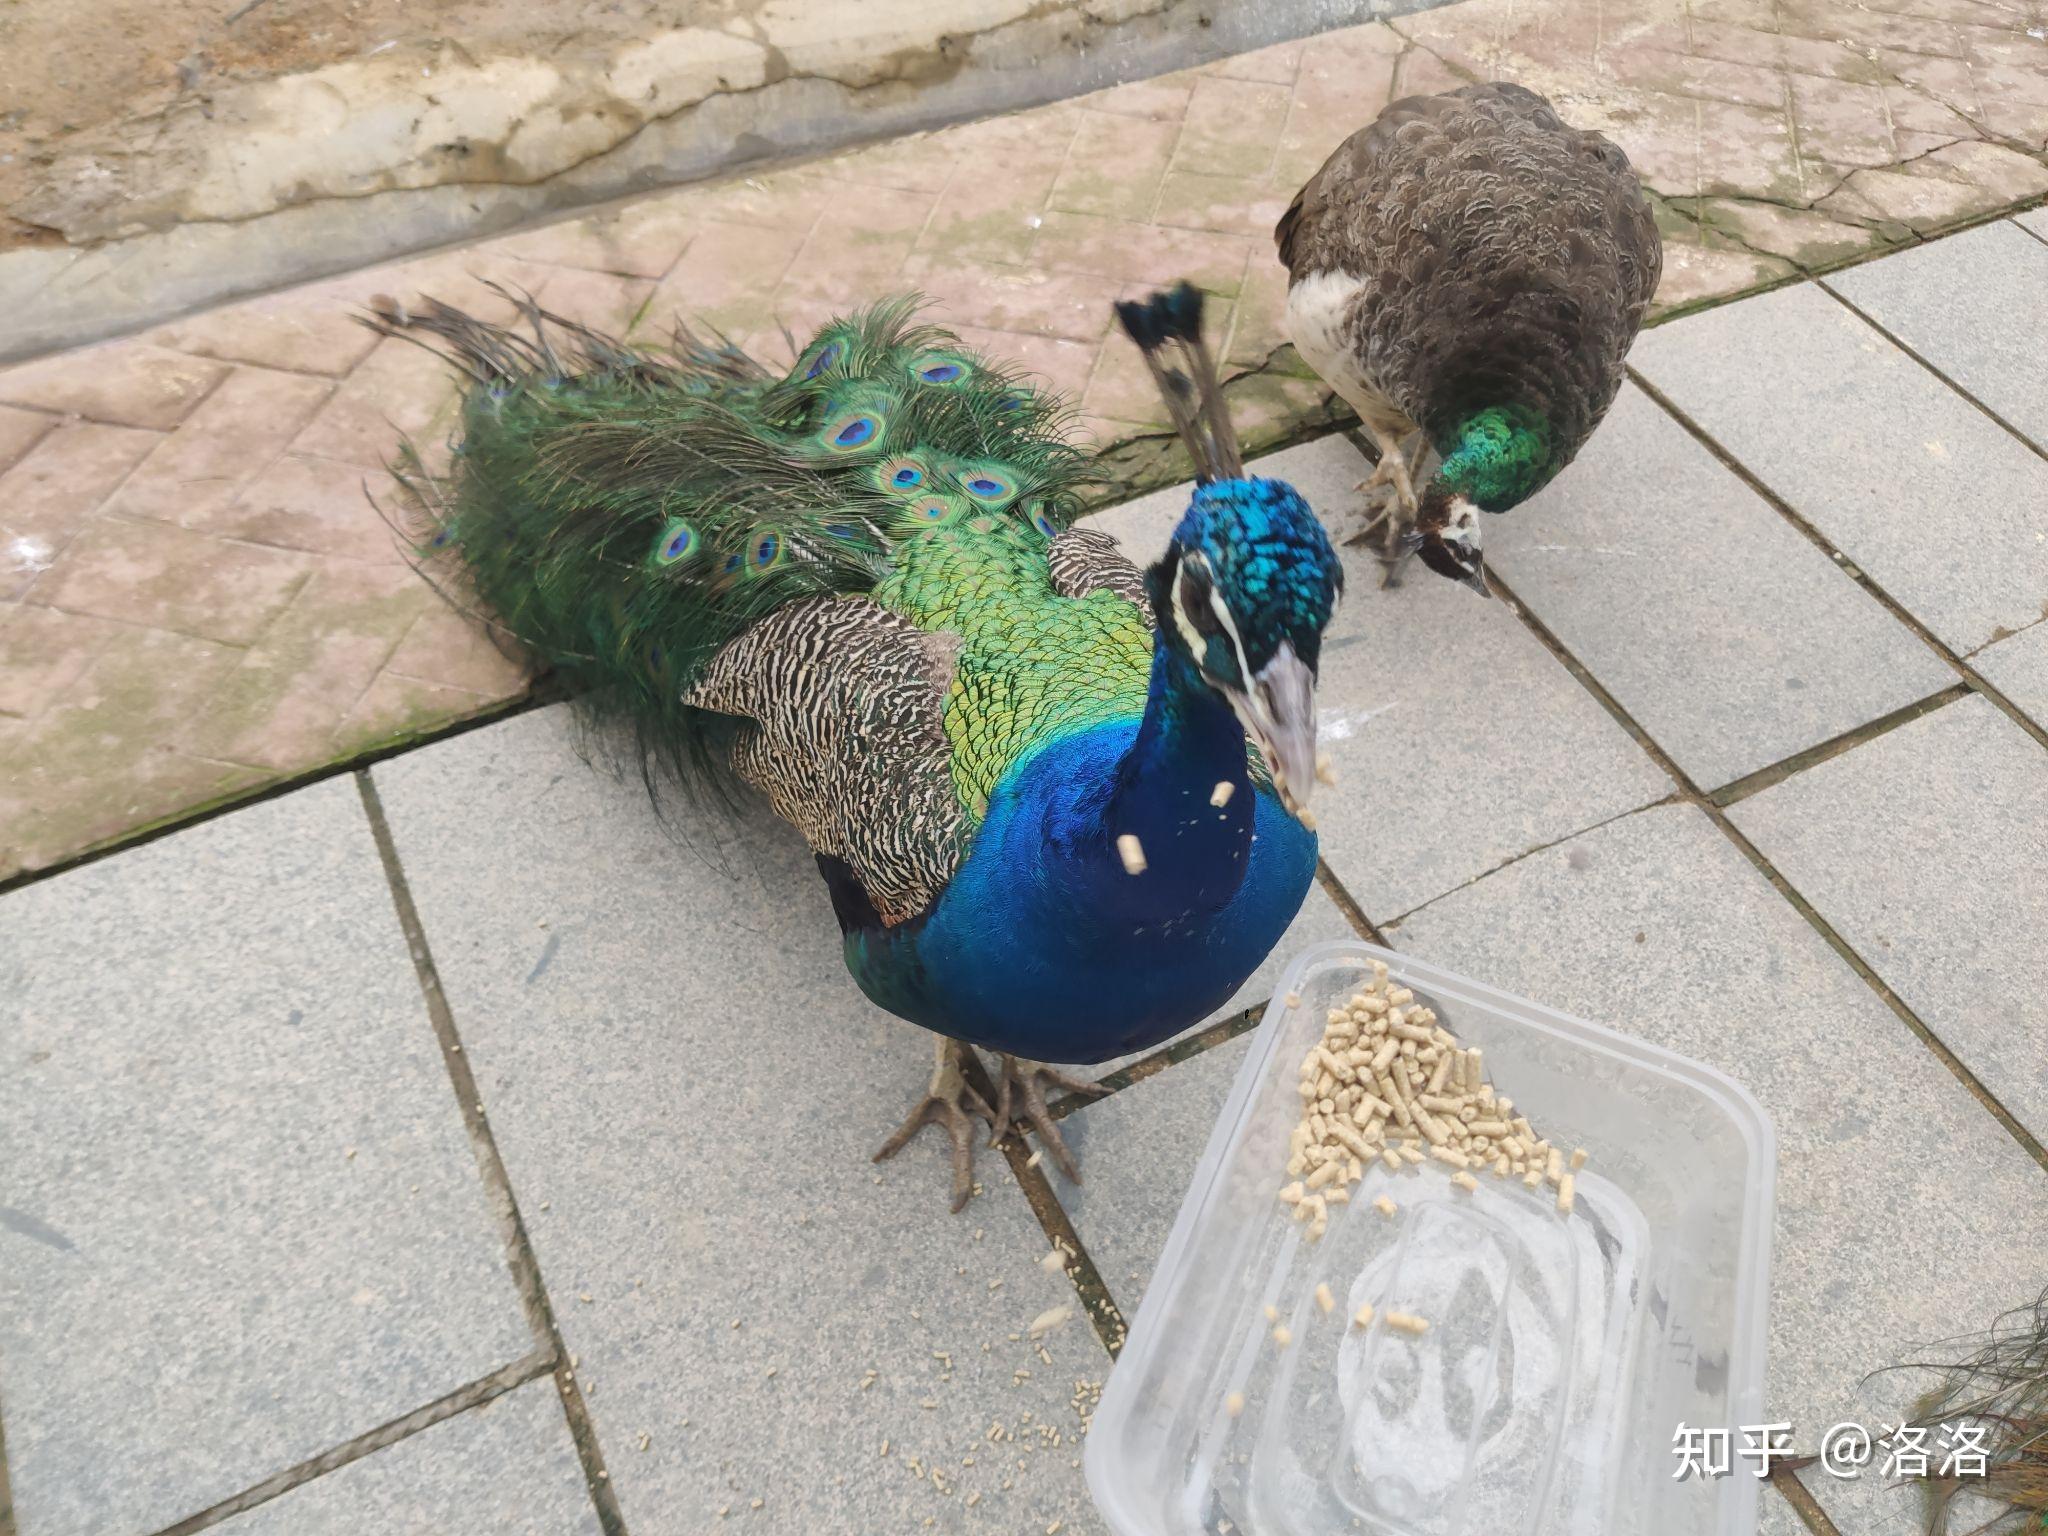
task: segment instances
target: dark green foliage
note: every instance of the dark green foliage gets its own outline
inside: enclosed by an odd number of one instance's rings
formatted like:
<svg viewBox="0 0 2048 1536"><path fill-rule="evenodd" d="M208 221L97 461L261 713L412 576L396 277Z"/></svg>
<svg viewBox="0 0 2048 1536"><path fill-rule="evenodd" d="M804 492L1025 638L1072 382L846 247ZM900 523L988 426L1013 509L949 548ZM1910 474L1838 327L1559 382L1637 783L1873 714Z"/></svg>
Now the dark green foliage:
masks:
<svg viewBox="0 0 2048 1536"><path fill-rule="evenodd" d="M710 344L679 328L668 348L628 347L524 304L530 336L482 323L438 303L410 313L389 305L370 324L415 338L446 356L469 378L449 474L429 478L414 453L394 471L413 494L422 565L453 563L501 627L599 714L635 724L644 768L688 782L722 784L730 723L683 702L713 653L776 606L806 596L873 592L901 540L971 513L1018 520L1048 537L1077 513L1086 462L1063 438L1064 407L982 360L945 331L912 323L915 300L887 302L823 329L778 378L722 339Z"/></svg>

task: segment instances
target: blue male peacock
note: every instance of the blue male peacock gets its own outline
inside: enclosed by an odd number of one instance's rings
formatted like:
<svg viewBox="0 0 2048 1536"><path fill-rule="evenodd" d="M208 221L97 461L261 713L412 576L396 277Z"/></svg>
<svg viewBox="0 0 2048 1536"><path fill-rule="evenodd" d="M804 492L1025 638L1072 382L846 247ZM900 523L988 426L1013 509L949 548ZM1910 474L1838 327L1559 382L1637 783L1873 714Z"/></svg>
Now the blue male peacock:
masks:
<svg viewBox="0 0 2048 1536"><path fill-rule="evenodd" d="M1202 338L1200 296L1187 286L1120 311L1148 357L1201 473L1164 558L1141 574L1102 532L1071 527L1088 462L1063 435L1062 408L891 301L824 328L777 377L737 350L679 333L669 350L630 349L526 305L532 339L431 302L415 312L379 300L378 328L426 340L468 375L459 444L446 477L402 469L424 516L423 554L454 562L503 627L598 711L633 722L646 764L699 788L744 781L805 836L828 888L853 976L874 1003L941 1036L930 1090L878 1159L935 1121L952 1137L955 1211L970 1191L972 1113L1007 1129L1013 1092L1064 1173L1076 1173L1044 1104L1045 1084L1087 1089L1042 1062L1090 1063L1162 1041L1223 1003L1259 964L1300 907L1317 858L1304 807L1315 772L1314 674L1342 572L1324 530L1296 490L1245 475ZM1002 1057L994 1110L966 1080L969 1041Z"/></svg>

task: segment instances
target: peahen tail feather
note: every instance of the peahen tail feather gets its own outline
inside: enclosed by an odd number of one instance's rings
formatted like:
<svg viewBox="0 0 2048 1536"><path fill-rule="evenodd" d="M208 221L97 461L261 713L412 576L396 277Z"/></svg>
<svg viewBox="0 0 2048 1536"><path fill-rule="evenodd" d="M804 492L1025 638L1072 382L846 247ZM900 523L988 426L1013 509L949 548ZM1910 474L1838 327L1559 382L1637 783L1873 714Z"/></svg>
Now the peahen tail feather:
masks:
<svg viewBox="0 0 2048 1536"><path fill-rule="evenodd" d="M624 345L513 296L531 334L482 322L434 300L413 309L380 299L365 324L419 342L447 358L467 380L449 471L432 476L409 445L393 472L409 493L415 560L430 577L460 576L494 616L489 621L562 678L591 712L632 723L644 772L694 787L729 788L730 721L683 702L717 651L778 606L809 596L871 592L890 569L896 546L932 528L985 517L1019 518L1047 539L1073 521L1088 474L1084 456L1065 439L1066 407L963 347L949 332L913 323L916 299L894 299L824 327L778 377L722 337L702 338L680 327L666 348Z"/></svg>

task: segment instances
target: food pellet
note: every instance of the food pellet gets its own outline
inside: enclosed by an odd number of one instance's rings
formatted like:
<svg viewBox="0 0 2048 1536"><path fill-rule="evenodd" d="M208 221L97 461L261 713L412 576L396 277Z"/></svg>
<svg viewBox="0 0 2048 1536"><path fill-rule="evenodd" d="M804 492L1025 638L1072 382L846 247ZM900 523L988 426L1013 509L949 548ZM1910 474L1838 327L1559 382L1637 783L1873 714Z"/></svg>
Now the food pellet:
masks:
<svg viewBox="0 0 2048 1536"><path fill-rule="evenodd" d="M1245 1398L1241 1392L1231 1392L1226 1396L1224 1405L1227 1415L1234 1419L1241 1415L1245 1406Z"/></svg>
<svg viewBox="0 0 2048 1536"><path fill-rule="evenodd" d="M1128 833L1117 836L1117 847L1120 858L1128 875L1135 876L1144 872L1149 867L1141 843L1137 835Z"/></svg>
<svg viewBox="0 0 2048 1536"><path fill-rule="evenodd" d="M1468 1193L1475 1193L1478 1187L1477 1182L1470 1173L1461 1171L1454 1173L1451 1177L1451 1182Z"/></svg>
<svg viewBox="0 0 2048 1536"><path fill-rule="evenodd" d="M1361 1305L1354 1314L1352 1321L1355 1326L1362 1328L1370 1327L1375 1315L1375 1310L1371 1304L1367 1303Z"/></svg>
<svg viewBox="0 0 2048 1536"><path fill-rule="evenodd" d="M1279 1318L1279 1313L1277 1307L1269 1304L1264 1309L1264 1315L1269 1323L1277 1323Z"/></svg>
<svg viewBox="0 0 2048 1536"><path fill-rule="evenodd" d="M1314 1298L1320 1310L1326 1315L1334 1311L1335 1301L1327 1283L1319 1283L1314 1293Z"/></svg>
<svg viewBox="0 0 2048 1536"><path fill-rule="evenodd" d="M1391 1218L1395 1215L1398 1209L1396 1202L1383 1193L1374 1200L1374 1208L1384 1216Z"/></svg>
<svg viewBox="0 0 2048 1536"><path fill-rule="evenodd" d="M1234 793L1234 784L1228 780L1217 781L1212 790L1209 803L1212 807L1220 809L1227 805Z"/></svg>
<svg viewBox="0 0 2048 1536"><path fill-rule="evenodd" d="M1584 1167L1587 1161L1588 1155L1584 1148L1576 1148L1570 1156L1570 1170L1577 1171Z"/></svg>
<svg viewBox="0 0 2048 1536"><path fill-rule="evenodd" d="M1302 1001L1298 992L1290 992L1285 995L1286 1006L1290 1008L1300 1008Z"/></svg>
<svg viewBox="0 0 2048 1536"><path fill-rule="evenodd" d="M1284 1349L1290 1345L1292 1337L1290 1329L1282 1325L1275 1327L1272 1331L1272 1338L1277 1347Z"/></svg>
<svg viewBox="0 0 2048 1536"><path fill-rule="evenodd" d="M1561 1213L1568 1215L1572 1212L1575 1196L1575 1176L1568 1171L1561 1178L1558 1185L1557 1208Z"/></svg>
<svg viewBox="0 0 2048 1536"><path fill-rule="evenodd" d="M1390 1311L1385 1314L1386 1323L1389 1327L1411 1335L1421 1335L1428 1330L1429 1324L1427 1320L1418 1316L1401 1312Z"/></svg>

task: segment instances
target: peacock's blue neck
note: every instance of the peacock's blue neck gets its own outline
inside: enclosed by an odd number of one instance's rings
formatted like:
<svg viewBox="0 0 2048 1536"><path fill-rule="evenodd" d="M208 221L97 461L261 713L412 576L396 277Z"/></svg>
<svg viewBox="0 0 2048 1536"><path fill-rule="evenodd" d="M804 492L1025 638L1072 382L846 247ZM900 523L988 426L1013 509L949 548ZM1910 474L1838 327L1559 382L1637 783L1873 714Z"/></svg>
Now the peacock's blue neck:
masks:
<svg viewBox="0 0 2048 1536"><path fill-rule="evenodd" d="M1214 911L1228 901L1243 880L1251 839L1253 811L1244 729L1232 711L1199 677L1190 662L1162 636L1156 640L1145 714L1117 772L1093 835L1072 847L1082 885L1106 911L1139 922L1164 922L1190 913ZM1134 838L1146 867L1134 875L1127 866L1125 838Z"/></svg>

